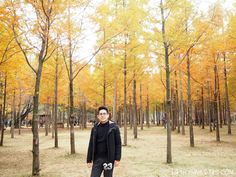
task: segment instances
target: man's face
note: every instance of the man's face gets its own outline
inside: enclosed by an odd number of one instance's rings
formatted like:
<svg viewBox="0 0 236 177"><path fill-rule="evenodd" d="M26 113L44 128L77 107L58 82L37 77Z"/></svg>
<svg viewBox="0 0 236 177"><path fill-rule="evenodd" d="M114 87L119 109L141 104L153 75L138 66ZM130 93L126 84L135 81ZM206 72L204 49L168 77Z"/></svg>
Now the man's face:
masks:
<svg viewBox="0 0 236 177"><path fill-rule="evenodd" d="M97 115L99 122L104 123L106 123L108 121L109 115L105 109L101 109L103 110L100 110L98 116Z"/></svg>

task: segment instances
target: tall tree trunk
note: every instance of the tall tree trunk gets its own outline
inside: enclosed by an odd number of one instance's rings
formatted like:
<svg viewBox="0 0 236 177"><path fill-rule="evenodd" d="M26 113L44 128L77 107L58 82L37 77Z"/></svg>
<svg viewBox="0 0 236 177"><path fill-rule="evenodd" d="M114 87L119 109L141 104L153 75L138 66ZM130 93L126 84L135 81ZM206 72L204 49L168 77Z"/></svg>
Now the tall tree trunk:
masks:
<svg viewBox="0 0 236 177"><path fill-rule="evenodd" d="M14 138L14 131L16 116L16 104L15 106L16 98L16 94L14 89L13 100L12 109L12 113L11 128L11 138Z"/></svg>
<svg viewBox="0 0 236 177"><path fill-rule="evenodd" d="M22 90L20 89L19 105L18 106L18 112L17 116L18 120L18 134L21 135L21 108L22 94Z"/></svg>
<svg viewBox="0 0 236 177"><path fill-rule="evenodd" d="M175 107L176 113L177 127L177 129L178 127L177 132L180 133L180 126L179 111L179 101L178 88L177 73L175 70L175 88L176 102Z"/></svg>
<svg viewBox="0 0 236 177"><path fill-rule="evenodd" d="M86 106L87 102L86 103L86 98L83 94L83 121L84 119L83 124L83 128L87 128L86 121L87 123L87 110Z"/></svg>
<svg viewBox="0 0 236 177"><path fill-rule="evenodd" d="M187 55L187 69L188 85L188 114L189 124L190 140L190 147L194 147L194 137L193 126L192 111L192 107L191 92L191 84L190 69L190 57L188 52Z"/></svg>
<svg viewBox="0 0 236 177"><path fill-rule="evenodd" d="M71 50L70 53L70 71L69 86L70 92L69 90L70 97L69 95L70 100L69 111L69 116L70 132L70 140L71 150L71 154L75 154L75 146L74 129L74 118L75 118L73 114L74 103L73 94L73 78L72 65ZM70 45L71 47L71 42Z"/></svg>
<svg viewBox="0 0 236 177"><path fill-rule="evenodd" d="M3 117L2 112L3 114L2 107L2 101L3 87L3 83L0 82L0 132L2 135L2 131L4 128L4 124L3 119L4 121ZM0 79L1 77L1 72L0 74ZM1 142L2 142L0 139L0 144ZM2 145L1 144L0 145L1 147Z"/></svg>
<svg viewBox="0 0 236 177"><path fill-rule="evenodd" d="M134 130L134 139L137 139L138 134L137 129L137 110L136 95L136 79L134 79L133 84L133 116L134 114L133 120L134 128L133 132Z"/></svg>
<svg viewBox="0 0 236 177"><path fill-rule="evenodd" d="M155 107L156 117L156 125L158 125L159 127L160 123L160 113L158 109L158 105L156 103Z"/></svg>
<svg viewBox="0 0 236 177"><path fill-rule="evenodd" d="M32 173L33 177L35 174L36 176L39 175L40 169L39 152L39 142L38 125L38 116L39 98L39 94L41 77L43 65L42 58L44 47L42 47L41 54L39 58L38 70L36 74L36 78L34 95L33 100L33 115L32 124L33 142L33 151L32 149L33 156Z"/></svg>
<svg viewBox="0 0 236 177"><path fill-rule="evenodd" d="M58 148L58 134L57 123L58 107L58 53L57 51L56 62L55 78L55 83L54 98L54 127L55 131L54 146L56 148Z"/></svg>
<svg viewBox="0 0 236 177"><path fill-rule="evenodd" d="M113 104L113 108L112 113L113 111L112 117L114 122L117 122L117 81L115 78L114 87L114 93Z"/></svg>
<svg viewBox="0 0 236 177"><path fill-rule="evenodd" d="M71 150L71 154L75 154L75 143L74 138L75 140L74 135L74 120L75 118L73 114L74 103L73 96L73 81L71 76L70 77L69 85L70 91L70 97L69 95L70 99L69 111L69 115L68 119L69 117L70 131L70 140ZM72 74L72 61L70 61L71 71L70 75L73 75Z"/></svg>
<svg viewBox="0 0 236 177"><path fill-rule="evenodd" d="M142 103L142 85L140 82L140 122L141 130L143 130L143 116Z"/></svg>
<svg viewBox="0 0 236 177"><path fill-rule="evenodd" d="M133 125L133 113L132 108L133 110L132 103L132 99L130 95L129 98L129 104L128 109L129 107L128 118L130 126L130 129L132 129Z"/></svg>
<svg viewBox="0 0 236 177"><path fill-rule="evenodd" d="M202 123L201 121L202 125L202 129L204 129L205 125L205 119L204 106L204 90L202 85L201 92L201 99L202 105L201 103L202 111L202 115L201 113L202 121Z"/></svg>
<svg viewBox="0 0 236 177"><path fill-rule="evenodd" d="M214 118L215 117L216 133L216 141L220 141L219 125L219 123L218 118L219 120L218 113L218 94L219 96L218 90L219 92L218 87L218 73L217 64L216 62L218 61L215 61L214 71L215 77L215 84L214 99L214 110L215 114Z"/></svg>
<svg viewBox="0 0 236 177"><path fill-rule="evenodd" d="M106 72L104 67L103 81L103 104L105 107L106 103Z"/></svg>
<svg viewBox="0 0 236 177"><path fill-rule="evenodd" d="M68 95L68 101L67 114L67 129L69 129L70 125L70 108L69 107L70 103L70 99ZM68 93L69 95L71 94L69 93ZM69 88L69 90L70 90L70 89Z"/></svg>
<svg viewBox="0 0 236 177"><path fill-rule="evenodd" d="M63 128L64 128L65 120L65 113L66 113L65 109L65 105L62 105L62 112L63 110L62 115L63 119L62 117L63 124Z"/></svg>
<svg viewBox="0 0 236 177"><path fill-rule="evenodd" d="M48 124L50 112L50 105L49 107L50 102L50 98L48 96L47 98L47 105L45 109L46 109L45 113L45 117L41 117L43 118L42 122L43 120L45 124L45 136L48 136L48 128L49 130L48 126L50 126Z"/></svg>
<svg viewBox="0 0 236 177"><path fill-rule="evenodd" d="M1 133L1 137L0 146L3 146L4 134L5 129L4 126L4 122L6 115L6 100L7 92L6 94L7 89L6 91L7 85L7 75L5 72L4 90L3 103L2 118L2 122L3 120L2 124Z"/></svg>
<svg viewBox="0 0 236 177"><path fill-rule="evenodd" d="M231 134L231 122L230 107L229 101L228 86L228 79L227 75L226 62L226 57L225 53L223 53L224 61L224 73L225 89L225 102L226 116L228 127L228 134Z"/></svg>
<svg viewBox="0 0 236 177"><path fill-rule="evenodd" d="M171 127L172 131L176 130L175 129L175 119L173 109L174 106L172 105L175 104L174 95L172 85L171 87L171 94L170 92L171 96L171 99L172 101L170 109L170 113Z"/></svg>
<svg viewBox="0 0 236 177"><path fill-rule="evenodd" d="M180 68L179 73L179 78L180 92L180 114L179 114L181 122L181 131L182 135L185 135L184 119L184 107L183 96L182 81L182 72Z"/></svg>
<svg viewBox="0 0 236 177"><path fill-rule="evenodd" d="M71 23L70 14L71 16L70 7L70 0L69 3L68 14L69 30L68 36L69 46L69 104L69 115L70 133L70 140L71 154L75 154L75 145L74 128L74 124L75 116L73 115L74 103L73 86L73 73L72 54L72 50L71 33L71 28L70 21Z"/></svg>
<svg viewBox="0 0 236 177"><path fill-rule="evenodd" d="M49 133L51 130L52 139L54 139L55 135L55 126L54 128L55 122L55 108L54 99L52 99L53 105L52 103L52 108L51 112L52 112L51 116L49 116Z"/></svg>
<svg viewBox="0 0 236 177"><path fill-rule="evenodd" d="M217 68L217 74L216 72L217 76L217 85L218 99L218 111L219 109L218 113L220 121L220 128L222 128L223 119L222 114L221 99L220 88L219 77L219 73Z"/></svg>
<svg viewBox="0 0 236 177"><path fill-rule="evenodd" d="M165 51L165 59L166 77L166 101L167 99L166 107L167 125L167 163L172 163L171 143L171 134L170 119L171 103L170 86L170 77L169 60L169 45L166 38L165 25L165 20L164 9L162 0L160 0L161 19L162 23L162 34L163 44Z"/></svg>
<svg viewBox="0 0 236 177"><path fill-rule="evenodd" d="M84 99L82 92L80 95L79 93L81 102L79 104L79 108L81 115L80 123L80 127L83 131L84 127L84 107L83 109L84 103L83 105Z"/></svg>
<svg viewBox="0 0 236 177"><path fill-rule="evenodd" d="M208 114L209 128L210 132L212 132L212 111L211 106L212 108L211 104L212 106L211 99L211 92L210 85L210 81L207 82L208 86Z"/></svg>
<svg viewBox="0 0 236 177"><path fill-rule="evenodd" d="M147 100L146 113L146 124L149 129L150 125L150 117L149 113L150 109L148 108L150 108L149 101L149 95L147 92ZM148 89L147 88L147 90L148 90Z"/></svg>
<svg viewBox="0 0 236 177"><path fill-rule="evenodd" d="M126 106L127 102L127 88L126 81L127 77L126 79L127 75L127 63L126 65L127 59L127 53L126 49L127 45L127 39L128 37L126 33L125 38L125 46L124 61L124 106L123 110L124 116L124 146L128 145L127 144L127 104Z"/></svg>
<svg viewBox="0 0 236 177"><path fill-rule="evenodd" d="M121 111L121 107L118 108L117 117L117 122L120 127L122 126L122 117L121 113L122 115Z"/></svg>
<svg viewBox="0 0 236 177"><path fill-rule="evenodd" d="M49 128L49 116L47 115L43 116L45 117L41 117L44 118L45 122L45 136L48 136Z"/></svg>

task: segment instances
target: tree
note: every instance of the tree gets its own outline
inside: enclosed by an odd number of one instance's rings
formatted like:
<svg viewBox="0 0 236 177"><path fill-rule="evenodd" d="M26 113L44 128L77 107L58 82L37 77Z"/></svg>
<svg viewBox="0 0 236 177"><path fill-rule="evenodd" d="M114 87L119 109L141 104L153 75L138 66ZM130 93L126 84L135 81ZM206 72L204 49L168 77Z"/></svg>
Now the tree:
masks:
<svg viewBox="0 0 236 177"><path fill-rule="evenodd" d="M171 101L170 88L170 76L169 59L169 55L170 55L169 51L169 47L170 47L166 37L166 18L164 13L164 9L163 2L164 1L160 0L161 19L162 25L162 37L164 49L165 62L166 80L166 108L167 126L167 163L172 163L171 143L171 135L170 118Z"/></svg>
<svg viewBox="0 0 236 177"><path fill-rule="evenodd" d="M49 59L55 50L56 49L50 48L53 41L50 36L50 30L56 16L59 12L55 10L56 6L55 7L56 2L52 1L45 2L43 1L26 1L31 7L37 19L36 19L33 27L27 31L20 31L25 29L20 26L27 23L20 23L26 19L20 20L16 12L17 4L11 3L12 7L11 7L13 17L11 26L15 37L16 42L22 53L23 54L28 65L32 70L35 75L35 83L33 101L33 118L32 123L33 143L33 147L32 151L33 155L32 171L32 175L40 175L39 146L38 123L38 112L41 77L44 62ZM40 47L35 49L33 39L29 40L27 35L34 35L36 34L35 38L38 39L38 43ZM35 55L36 66L32 65L30 57L31 54ZM28 44L23 43L28 40ZM31 52L27 51L31 48Z"/></svg>

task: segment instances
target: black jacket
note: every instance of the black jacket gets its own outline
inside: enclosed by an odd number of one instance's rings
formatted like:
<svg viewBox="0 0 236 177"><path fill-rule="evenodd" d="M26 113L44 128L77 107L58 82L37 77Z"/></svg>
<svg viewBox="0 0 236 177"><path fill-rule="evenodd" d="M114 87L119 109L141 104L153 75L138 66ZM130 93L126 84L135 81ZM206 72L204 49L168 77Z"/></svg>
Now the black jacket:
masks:
<svg viewBox="0 0 236 177"><path fill-rule="evenodd" d="M112 162L112 163L116 160L118 160L118 162L121 158L121 140L119 128L115 122L109 121L109 128L107 136L107 146L108 152L107 156L108 162ZM92 129L91 132L89 144L87 156L87 163L92 163L90 162L94 161L94 156L96 147L97 127L99 124L100 123L96 123Z"/></svg>

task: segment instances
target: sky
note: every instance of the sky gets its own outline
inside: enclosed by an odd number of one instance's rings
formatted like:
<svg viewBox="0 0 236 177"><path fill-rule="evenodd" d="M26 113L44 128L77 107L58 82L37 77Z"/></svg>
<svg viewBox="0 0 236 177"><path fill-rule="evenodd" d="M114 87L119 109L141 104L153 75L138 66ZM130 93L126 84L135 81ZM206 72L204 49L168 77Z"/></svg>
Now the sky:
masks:
<svg viewBox="0 0 236 177"><path fill-rule="evenodd" d="M199 9L206 12L211 5L218 1L222 2L220 3L223 4L224 9L228 10L232 9L232 8L233 3L236 3L236 1L234 0L191 0L200 7L199 8Z"/></svg>

